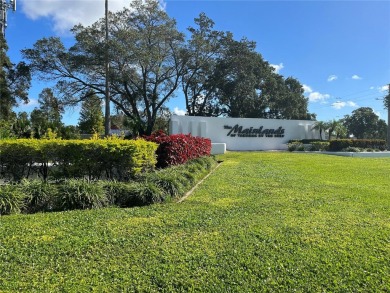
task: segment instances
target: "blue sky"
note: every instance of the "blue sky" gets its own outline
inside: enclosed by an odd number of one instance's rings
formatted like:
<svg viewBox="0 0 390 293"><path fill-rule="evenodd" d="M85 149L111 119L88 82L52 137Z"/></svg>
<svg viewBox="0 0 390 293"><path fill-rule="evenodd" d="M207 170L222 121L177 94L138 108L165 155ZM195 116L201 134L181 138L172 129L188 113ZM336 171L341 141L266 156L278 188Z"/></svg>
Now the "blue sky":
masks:
<svg viewBox="0 0 390 293"><path fill-rule="evenodd" d="M358 107L371 107L383 119L387 120L387 113L383 106L382 98L387 94L387 85L390 81L390 1L234 1L166 0L164 4L168 14L177 20L178 30L185 31L187 27L193 25L193 19L204 11L215 23L215 29L232 32L236 39L244 37L257 42L257 51L285 77L292 76L298 79L304 86L306 95L309 99L309 111L317 114L317 120L325 121L342 118ZM74 41L68 29L80 22L87 25L104 15L104 0L17 0L17 12L8 11L8 27L6 31L6 37L9 47L8 55L14 63L21 60L20 49L29 48L41 37L60 36L68 45ZM38 96L42 89L50 85L34 80L30 93L31 104L19 107L20 111L30 111L35 107ZM183 99L179 96L168 103L171 110L180 113L185 107ZM77 124L78 108L66 112L64 119L65 124ZM109 9L114 11L128 5L129 0L109 0Z"/></svg>

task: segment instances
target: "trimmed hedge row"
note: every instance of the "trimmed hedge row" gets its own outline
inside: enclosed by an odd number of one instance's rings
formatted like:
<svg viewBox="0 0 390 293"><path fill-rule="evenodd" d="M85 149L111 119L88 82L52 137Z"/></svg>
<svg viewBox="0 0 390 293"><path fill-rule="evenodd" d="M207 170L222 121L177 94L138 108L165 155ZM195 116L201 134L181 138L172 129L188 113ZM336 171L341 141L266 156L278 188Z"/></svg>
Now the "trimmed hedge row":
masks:
<svg viewBox="0 0 390 293"><path fill-rule="evenodd" d="M0 185L0 215L14 214L19 213L30 213L67 210L100 208L108 206L129 207L146 205L154 203L160 203L183 196L187 192L217 164L213 157L202 157L188 162L184 165L177 166L143 174L142 176L137 176L136 181L127 182L107 181L89 181L82 179L71 179L55 183L50 183L39 180L23 180L18 184L12 184Z"/></svg>
<svg viewBox="0 0 390 293"><path fill-rule="evenodd" d="M387 149L386 140L372 139L338 139L336 140L331 140L329 143L329 150L332 151L341 151L348 148L372 149L377 149L383 151Z"/></svg>
<svg viewBox="0 0 390 293"><path fill-rule="evenodd" d="M162 131L158 131L149 136L145 136L144 138L149 141L155 142L159 145L156 152L157 156L157 162L156 167L160 168L164 168L170 166L182 164L189 160L204 156L210 156L211 152L211 140L209 139L198 137L194 137L190 134L185 135L183 134L167 135Z"/></svg>
<svg viewBox="0 0 390 293"><path fill-rule="evenodd" d="M21 139L17 140L0 140L0 177L12 181L18 181L24 178L28 178L33 175L37 175L46 181L50 177L55 179L62 178L83 178L87 177L90 180L104 177L108 179L122 180L126 180L144 171L152 170L156 163L156 159L155 152L157 148L157 144L140 139L134 140L109 139L105 140L48 140Z"/></svg>

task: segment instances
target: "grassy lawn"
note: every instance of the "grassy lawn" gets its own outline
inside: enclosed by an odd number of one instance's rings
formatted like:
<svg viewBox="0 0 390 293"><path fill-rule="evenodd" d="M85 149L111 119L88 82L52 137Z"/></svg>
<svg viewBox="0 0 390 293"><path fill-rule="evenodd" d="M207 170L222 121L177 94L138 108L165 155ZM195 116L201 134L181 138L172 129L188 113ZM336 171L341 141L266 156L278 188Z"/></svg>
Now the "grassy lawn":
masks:
<svg viewBox="0 0 390 293"><path fill-rule="evenodd" d="M0 218L0 292L243 292L390 292L390 159L337 157L324 155L268 152L232 152L218 158L224 161L185 202L159 204L148 207L127 209L108 209L27 215L4 216Z"/></svg>

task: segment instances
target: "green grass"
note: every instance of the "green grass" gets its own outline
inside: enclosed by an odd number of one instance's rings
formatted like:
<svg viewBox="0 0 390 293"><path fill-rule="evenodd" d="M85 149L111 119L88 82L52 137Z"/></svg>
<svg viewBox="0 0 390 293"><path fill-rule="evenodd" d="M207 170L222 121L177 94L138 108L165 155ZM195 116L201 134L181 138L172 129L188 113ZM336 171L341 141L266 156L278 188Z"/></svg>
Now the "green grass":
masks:
<svg viewBox="0 0 390 293"><path fill-rule="evenodd" d="M157 204L148 207L125 209L107 208L107 209L26 215L5 216L0 218L0 292L227 292L390 292L390 159L362 158L349 158L312 154L257 152L227 153L219 157L223 162L184 203Z"/></svg>

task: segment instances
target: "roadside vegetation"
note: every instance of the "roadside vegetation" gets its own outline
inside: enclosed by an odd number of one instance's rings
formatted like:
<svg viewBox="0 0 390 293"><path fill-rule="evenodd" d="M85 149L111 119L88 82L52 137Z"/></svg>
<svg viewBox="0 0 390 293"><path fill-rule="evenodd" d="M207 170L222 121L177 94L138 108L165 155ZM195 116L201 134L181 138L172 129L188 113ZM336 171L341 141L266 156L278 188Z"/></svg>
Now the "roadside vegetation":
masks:
<svg viewBox="0 0 390 293"><path fill-rule="evenodd" d="M53 291L82 292L263 292L388 292L390 288L389 277L390 241L390 183L389 179L390 163L389 158L351 158L281 152L233 152L217 158L224 161L183 203L170 202L148 206L123 209L115 208L5 216L0 219L0 292L49 292Z"/></svg>

